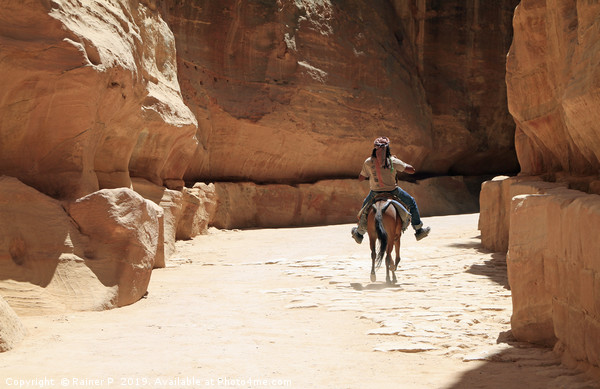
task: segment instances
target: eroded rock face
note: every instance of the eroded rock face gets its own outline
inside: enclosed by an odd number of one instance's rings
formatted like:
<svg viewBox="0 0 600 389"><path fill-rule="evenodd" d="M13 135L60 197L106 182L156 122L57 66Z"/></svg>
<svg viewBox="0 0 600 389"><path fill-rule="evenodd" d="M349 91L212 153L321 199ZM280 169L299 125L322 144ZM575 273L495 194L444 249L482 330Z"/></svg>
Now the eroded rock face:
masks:
<svg viewBox="0 0 600 389"><path fill-rule="evenodd" d="M356 176L376 137L384 134L391 137L395 154L417 167L418 171L440 174L480 174L502 171L516 171L517 165L513 147L514 124L506 109L504 75L504 57L510 42L510 20L516 1L466 7L456 2L425 3L352 1L341 3L314 0L259 2L225 0L164 2L163 11L176 38L180 81L184 99L199 120L198 138L205 148L199 148L186 174L186 180L237 180L278 183L303 183L316 180Z"/></svg>
<svg viewBox="0 0 600 389"><path fill-rule="evenodd" d="M332 177L355 176L356 166L361 166L360 156L368 151L373 139L383 132L393 137L403 133L403 143L412 146L397 150L419 166L432 141L429 136L430 120L422 90L408 72L393 72L397 67L412 68L409 56L396 40L390 27L395 21L393 8L379 4L366 7L354 3L340 8L329 1L239 2L188 1L173 3L167 11L169 23L176 37L181 86L184 98L199 119L198 138L205 147L198 151L186 175L188 181L240 179L257 182L297 183ZM361 14L372 26L380 26L380 31L361 29L359 23L350 22Z"/></svg>
<svg viewBox="0 0 600 389"><path fill-rule="evenodd" d="M600 60L600 51L598 47L598 37L600 33L600 3L584 1L556 1L551 3L528 0L523 0L515 12L514 27L514 40L507 58L507 72L506 76L509 108L517 124L516 147L523 173L537 175L552 172L567 172L574 175L597 175L600 169L600 113L594 108L600 106L600 69L597 65Z"/></svg>
<svg viewBox="0 0 600 389"><path fill-rule="evenodd" d="M197 145L195 140L196 120L181 98L177 77L174 37L166 24L154 7L146 2L124 0L83 2L64 0L50 2L29 0L24 2L5 4L0 19L0 108L0 172L15 177L53 197L74 199L103 188L130 186L130 176L144 177L158 184L182 185L181 178Z"/></svg>

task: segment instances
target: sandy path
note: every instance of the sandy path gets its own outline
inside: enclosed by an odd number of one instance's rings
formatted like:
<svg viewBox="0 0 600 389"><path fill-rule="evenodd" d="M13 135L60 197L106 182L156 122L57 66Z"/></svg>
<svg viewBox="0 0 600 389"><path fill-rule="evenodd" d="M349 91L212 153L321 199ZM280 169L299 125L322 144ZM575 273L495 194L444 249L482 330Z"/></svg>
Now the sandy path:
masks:
<svg viewBox="0 0 600 389"><path fill-rule="evenodd" d="M563 368L550 351L512 342L509 336L511 305L503 256L480 251L476 214L425 219L434 229L429 238L417 243L412 235L403 237L402 258L398 286L386 287L384 269L379 270L377 283L369 282L369 253L367 244L357 245L349 236L350 225L292 229L229 231L211 230L210 234L185 242L178 242L178 252L167 268L153 271L148 297L131 306L110 311L22 318L30 334L18 349L0 355L0 387L135 387L186 388L216 387L369 388L600 388L585 376Z"/></svg>

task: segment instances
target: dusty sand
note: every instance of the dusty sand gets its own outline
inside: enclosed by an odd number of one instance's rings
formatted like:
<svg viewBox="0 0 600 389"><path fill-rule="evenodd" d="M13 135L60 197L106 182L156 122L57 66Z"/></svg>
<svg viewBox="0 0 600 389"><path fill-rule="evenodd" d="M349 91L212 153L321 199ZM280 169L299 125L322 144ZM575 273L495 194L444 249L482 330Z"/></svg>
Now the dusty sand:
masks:
<svg viewBox="0 0 600 389"><path fill-rule="evenodd" d="M411 233L402 238L402 259L397 286L386 287L384 268L379 269L377 282L369 282L370 257L367 242L359 246L349 236L351 225L290 229L227 231L212 229L209 234L178 243L178 251L166 268L153 271L148 297L131 306L104 312L83 312L64 315L22 317L30 334L18 348L0 355L0 387L109 387L200 388L204 387L277 388L587 388L600 387L586 375L564 368L550 350L513 342L509 333L511 304L503 255L481 251L477 228L477 214L424 219L434 229L428 238L417 243Z"/></svg>

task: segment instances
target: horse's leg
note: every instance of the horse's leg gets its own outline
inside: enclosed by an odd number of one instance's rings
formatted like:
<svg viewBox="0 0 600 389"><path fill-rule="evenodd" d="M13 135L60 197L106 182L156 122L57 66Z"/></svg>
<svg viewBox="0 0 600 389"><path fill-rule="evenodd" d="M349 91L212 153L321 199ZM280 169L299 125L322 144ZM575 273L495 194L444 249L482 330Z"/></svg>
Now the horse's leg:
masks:
<svg viewBox="0 0 600 389"><path fill-rule="evenodd" d="M395 258L396 256L395 264L396 270L401 260L400 253L400 246L401 242L400 241L401 235L398 235L397 239L395 243Z"/></svg>
<svg viewBox="0 0 600 389"><path fill-rule="evenodd" d="M396 282L395 269L395 265L392 259L392 251L394 247L395 240L396 220L397 215L394 206L389 206L386 211L386 218L385 227L388 232L388 236L392 239L388 243L386 250L386 284L392 284ZM392 278L390 278L390 271L392 274Z"/></svg>
<svg viewBox="0 0 600 389"><path fill-rule="evenodd" d="M395 262L392 260L390 251L390 261L392 269L392 283L395 284L397 283L397 280L395 272L396 272L400 260L399 253L399 240L395 240L393 243L395 249L396 257Z"/></svg>
<svg viewBox="0 0 600 389"><path fill-rule="evenodd" d="M372 261L372 265L371 269L370 278L371 282L375 282L376 281L375 264L376 257L376 253L374 249L372 249L371 256Z"/></svg>
<svg viewBox="0 0 600 389"><path fill-rule="evenodd" d="M376 247L377 237L374 225L373 214L371 213L368 219L368 229L369 241L371 253L372 265L371 269L370 278L371 282L375 282L376 280L375 268L376 252Z"/></svg>
<svg viewBox="0 0 600 389"><path fill-rule="evenodd" d="M398 281L397 280L395 273L396 269L396 264L395 264L393 259L392 258L392 251L395 242L391 242L388 248L387 257L386 261L388 265L387 267L392 275L391 283L388 274L387 279L388 284L394 284Z"/></svg>
<svg viewBox="0 0 600 389"><path fill-rule="evenodd" d="M395 230L394 238L393 242L395 250L395 256L394 271L396 271L400 262L401 258L400 257L400 247L402 231L402 219L397 215Z"/></svg>
<svg viewBox="0 0 600 389"><path fill-rule="evenodd" d="M396 272L400 261L399 252L399 248L400 242L399 237L398 237L395 243L396 259L394 265L393 279L393 283L396 284L397 282L397 280L395 272Z"/></svg>
<svg viewBox="0 0 600 389"><path fill-rule="evenodd" d="M392 273L394 281L395 279L395 275L394 271L392 267L393 267L392 257L390 252L389 251L386 255L386 283L389 285L393 283L392 279L390 277L390 272Z"/></svg>
<svg viewBox="0 0 600 389"><path fill-rule="evenodd" d="M395 250L395 261L393 261L391 262L392 270L395 272L399 263L399 242L396 237L394 237L393 246L393 247Z"/></svg>

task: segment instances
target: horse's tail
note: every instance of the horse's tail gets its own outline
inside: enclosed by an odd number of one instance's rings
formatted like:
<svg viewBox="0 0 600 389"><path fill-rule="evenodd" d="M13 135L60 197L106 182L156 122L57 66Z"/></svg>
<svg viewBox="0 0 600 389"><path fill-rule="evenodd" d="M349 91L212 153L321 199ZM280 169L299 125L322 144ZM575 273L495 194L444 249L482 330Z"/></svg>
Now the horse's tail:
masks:
<svg viewBox="0 0 600 389"><path fill-rule="evenodd" d="M378 207L374 205L375 219L375 228L379 242L380 242L379 249L376 258L376 268L378 269L381 265L384 255L387 249L388 239L388 235L383 224L383 207Z"/></svg>

